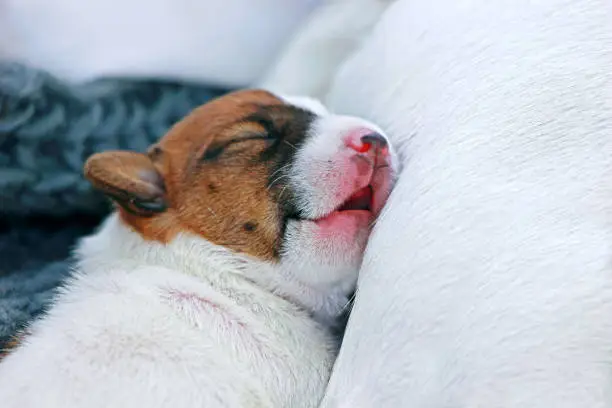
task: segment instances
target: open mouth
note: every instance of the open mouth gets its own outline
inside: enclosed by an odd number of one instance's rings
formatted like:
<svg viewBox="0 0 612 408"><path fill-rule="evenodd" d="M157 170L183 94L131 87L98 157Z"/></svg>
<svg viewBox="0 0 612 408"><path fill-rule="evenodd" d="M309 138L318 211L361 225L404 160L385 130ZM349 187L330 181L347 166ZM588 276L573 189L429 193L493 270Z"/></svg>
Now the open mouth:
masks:
<svg viewBox="0 0 612 408"><path fill-rule="evenodd" d="M372 185L368 185L358 190L354 193L339 206L327 214L321 217L315 219L311 219L302 217L291 217L300 220L315 221L322 221L340 213L352 211L366 211L372 213L374 208L374 189Z"/></svg>
<svg viewBox="0 0 612 408"><path fill-rule="evenodd" d="M373 205L373 200L374 194L373 187L369 185L357 191L346 200L336 211L340 212L345 211L359 210L372 211Z"/></svg>

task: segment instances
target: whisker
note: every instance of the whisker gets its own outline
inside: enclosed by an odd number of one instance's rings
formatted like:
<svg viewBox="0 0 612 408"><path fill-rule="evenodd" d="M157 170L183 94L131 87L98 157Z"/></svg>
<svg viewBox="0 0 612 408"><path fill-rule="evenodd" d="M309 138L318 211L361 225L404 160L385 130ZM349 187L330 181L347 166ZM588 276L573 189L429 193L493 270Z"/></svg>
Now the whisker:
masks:
<svg viewBox="0 0 612 408"><path fill-rule="evenodd" d="M378 220L378 217L376 217L376 219L375 217L369 225L370 228L373 228L376 224Z"/></svg>
<svg viewBox="0 0 612 408"><path fill-rule="evenodd" d="M285 174L281 175L275 179L267 186L267 190L270 190L276 182L284 178L288 177L288 175L283 175Z"/></svg>
<svg viewBox="0 0 612 408"><path fill-rule="evenodd" d="M288 186L289 185L285 185L281 191L279 195L278 201L280 201L282 197L283 193L284 193Z"/></svg>
<svg viewBox="0 0 612 408"><path fill-rule="evenodd" d="M297 151L297 147L286 140L283 140L283 142L291 147L295 150Z"/></svg>
<svg viewBox="0 0 612 408"><path fill-rule="evenodd" d="M345 312L347 309L352 308L352 303L353 305L356 295L356 291L355 291L342 308L338 314L339 315Z"/></svg>
<svg viewBox="0 0 612 408"><path fill-rule="evenodd" d="M282 166L271 174L270 177L270 178L289 167L292 164L290 163L289 163Z"/></svg>
<svg viewBox="0 0 612 408"><path fill-rule="evenodd" d="M208 211L212 213L210 214L214 215L212 216L215 217L216 219L217 215L210 207L207 207Z"/></svg>

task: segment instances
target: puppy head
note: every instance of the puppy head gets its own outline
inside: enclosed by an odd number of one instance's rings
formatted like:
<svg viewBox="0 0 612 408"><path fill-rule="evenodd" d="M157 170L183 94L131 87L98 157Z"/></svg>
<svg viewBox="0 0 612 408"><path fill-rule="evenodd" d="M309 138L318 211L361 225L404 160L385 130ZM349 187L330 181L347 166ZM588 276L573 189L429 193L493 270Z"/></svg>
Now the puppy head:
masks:
<svg viewBox="0 0 612 408"><path fill-rule="evenodd" d="M214 243L277 265L303 282L314 285L355 279L372 222L389 194L393 171L387 140L376 127L360 119L331 115L320 104L308 99L278 97L265 91L248 90L228 94L198 108L176 125L145 154L125 151L111 151L93 155L85 165L85 176L116 203L122 220L145 239L167 243L182 233L196 234Z"/></svg>

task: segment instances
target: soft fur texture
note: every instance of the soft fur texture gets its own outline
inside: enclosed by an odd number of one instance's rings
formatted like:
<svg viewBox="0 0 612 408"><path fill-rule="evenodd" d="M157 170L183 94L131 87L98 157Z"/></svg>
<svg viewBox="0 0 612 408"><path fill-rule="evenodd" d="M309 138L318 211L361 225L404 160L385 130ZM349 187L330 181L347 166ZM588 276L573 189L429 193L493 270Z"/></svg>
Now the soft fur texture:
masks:
<svg viewBox="0 0 612 408"><path fill-rule="evenodd" d="M109 149L125 149L143 150L167 131L173 123L193 108L224 92L204 86L159 81L113 80L97 81L82 85L70 85L43 72L18 64L0 63L0 341L0 351L15 330L30 321L48 305L54 289L70 271L71 263L67 257L77 238L88 233L111 209L102 194L94 191L82 174L83 163L92 152Z"/></svg>
<svg viewBox="0 0 612 408"><path fill-rule="evenodd" d="M356 50L385 10L393 0L328 0L314 11L290 39L279 57L261 80L261 87L269 90L298 95L306 95L321 97L327 92L338 66Z"/></svg>
<svg viewBox="0 0 612 408"><path fill-rule="evenodd" d="M0 363L0 399L6 407L38 406L51 407L166 407L220 406L229 407L316 407L322 398L335 356L334 323L342 313L353 290L371 226L389 194L394 173L393 154L386 139L373 124L358 118L331 114L320 104L305 98L281 98L262 90L248 90L223 96L193 111L146 152L112 151L92 155L84 167L87 178L117 204L117 210L92 237L85 239L78 247L75 273L46 315L25 330L25 337Z"/></svg>
<svg viewBox="0 0 612 408"><path fill-rule="evenodd" d="M490 1L430 1L400 0L389 8L359 51L342 66L334 80L328 100L334 109L367 117L380 123L400 147L404 170L371 239L361 274L356 302L323 407L385 407L606 408L612 406L612 267L612 103L612 6L608 0Z"/></svg>
<svg viewBox="0 0 612 408"><path fill-rule="evenodd" d="M70 274L71 262L67 259L77 239L90 232L98 219L88 220L81 216L77 219L59 219L39 218L26 221L17 217L0 221L0 355L7 344L20 328L42 312L51 300L56 288Z"/></svg>
<svg viewBox="0 0 612 408"><path fill-rule="evenodd" d="M3 380L0 395L5 407L41 406L48 407L166 407L218 406L245 407L297 406L321 392L333 360L334 342L307 314L292 303L275 296L244 279L244 271L258 266L200 238L186 236L175 240L168 246L147 242L112 216L99 233L83 242L79 251L79 270L88 272L76 275L47 316L30 329L35 333L26 339L25 351L9 355L0 365L0 376ZM240 337L242 342L226 348L216 348L212 354L202 347L203 343L215 344L228 336ZM287 401L287 389L295 389L299 398ZM209 384L209 389L196 389L189 384ZM271 340L278 337L284 339L283 344ZM145 387L148 393L137 392ZM82 320L87 315L88 325ZM52 373L53 367L62 368Z"/></svg>
<svg viewBox="0 0 612 408"><path fill-rule="evenodd" d="M177 121L194 108L225 92L207 86L164 81L102 80L80 85L71 85L44 72L20 64L0 63L0 217L49 216L72 216L76 213L86 213L101 216L108 212L108 207L100 194L95 193L82 174L82 167L88 156L99 151L113 149L128 149L141 151L158 139Z"/></svg>

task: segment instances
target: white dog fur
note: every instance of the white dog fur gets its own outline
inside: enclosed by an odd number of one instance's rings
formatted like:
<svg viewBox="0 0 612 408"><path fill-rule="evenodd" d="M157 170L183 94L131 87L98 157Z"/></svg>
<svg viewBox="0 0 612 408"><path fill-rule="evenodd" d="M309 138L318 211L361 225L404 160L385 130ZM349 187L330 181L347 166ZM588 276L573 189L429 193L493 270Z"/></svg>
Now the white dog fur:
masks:
<svg viewBox="0 0 612 408"><path fill-rule="evenodd" d="M138 209L154 207L120 207L93 236L84 239L78 246L76 272L42 319L32 324L23 342L0 362L0 404L3 408L202 407L316 407L323 396L338 347L330 327L342 313L353 290L372 222L389 194L394 171L393 154L376 126L358 118L330 114L322 105L306 98L279 98L262 91L242 91L209 103L175 126L149 153L111 152L95 155L86 166L86 175L123 206L148 198L137 194L128 202L131 191L157 191L134 186L160 183L161 199L168 205L158 212L140 214ZM273 260L238 253L205 239L221 227L225 245L248 246L261 235L245 235L242 224L246 219L258 223L258 231L272 231L274 242L283 242ZM229 139L240 145L220 161L204 162L190 153L194 148L210 150ZM349 197L366 187L372 189L368 210L342 207ZM286 218L282 210L270 210L261 215L250 204L285 208L291 200L297 213ZM264 140L259 122L266 123L266 141L279 152L260 162ZM178 229L167 242L151 231ZM281 167L269 174L252 165L256 162L272 172L273 164ZM377 132L377 146L364 140ZM204 225L201 235L193 232L196 225ZM281 180L280 193L270 193ZM222 179L210 173L227 171ZM210 183L216 183L215 193L209 193ZM214 212L229 214L224 220ZM227 210L229 196L234 210ZM190 196L180 193L191 188Z"/></svg>
<svg viewBox="0 0 612 408"><path fill-rule="evenodd" d="M260 82L262 88L294 95L308 95L319 98L325 95L340 64L356 50L389 5L393 0L329 0L314 10L293 35L275 62Z"/></svg>
<svg viewBox="0 0 612 408"><path fill-rule="evenodd" d="M359 49L330 77L316 82L332 84L327 100L334 110L368 117L381 125L400 149L404 169L369 245L359 281L356 303L322 408L357 407L609 408L612 404L612 109L612 3L608 0L487 1L399 0L387 10ZM315 87L300 91L313 94L327 90ZM309 83L309 79L294 77L295 84ZM316 44L325 45L320 32Z"/></svg>
<svg viewBox="0 0 612 408"><path fill-rule="evenodd" d="M187 236L177 239L168 246L143 242L142 238L123 224L116 216L111 216L97 234L84 240L79 249L79 273L58 299L49 314L32 328L33 334L0 364L2 406L8 408L31 407L218 407L271 407L286 399L288 389L295 390L307 402L324 387L333 358L334 343L313 320L307 318L292 304L250 283L241 276L258 266L200 238ZM276 375L290 367L299 367L300 377ZM228 347L223 349L211 346L221 338L228 338ZM270 390L278 390L277 395L270 395ZM240 321L247 322L248 328L242 326ZM274 341L279 335L283 343Z"/></svg>

